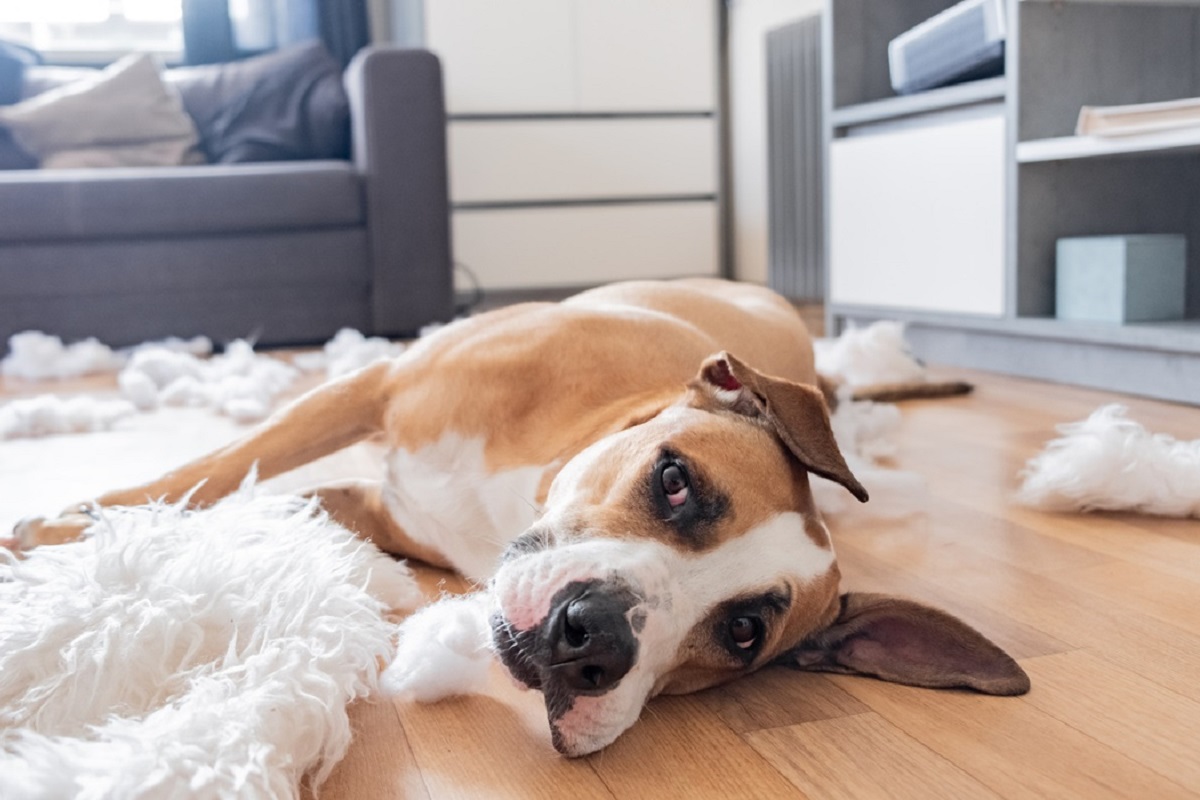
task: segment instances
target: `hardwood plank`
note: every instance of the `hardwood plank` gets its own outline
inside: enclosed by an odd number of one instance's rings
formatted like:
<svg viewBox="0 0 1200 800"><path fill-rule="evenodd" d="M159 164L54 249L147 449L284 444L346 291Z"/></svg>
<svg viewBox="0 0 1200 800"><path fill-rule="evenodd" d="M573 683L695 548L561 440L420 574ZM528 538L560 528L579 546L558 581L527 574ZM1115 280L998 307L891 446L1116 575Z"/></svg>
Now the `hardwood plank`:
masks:
<svg viewBox="0 0 1200 800"><path fill-rule="evenodd" d="M827 680L824 676L801 672L783 666L769 667L742 679L698 694L697 698L732 730L738 734L764 729L861 713L867 710L863 705Z"/></svg>
<svg viewBox="0 0 1200 800"><path fill-rule="evenodd" d="M428 800L429 795L394 706L388 701L358 701L347 709L354 735L349 753L334 769L325 783L318 788L320 798L364 797L379 798L404 798L408 800Z"/></svg>
<svg viewBox="0 0 1200 800"><path fill-rule="evenodd" d="M961 541L989 557L1033 573L1048 573L1109 563L1109 555L1081 545L1046 536L1003 516L982 512L949 498L940 498L937 511L928 515L931 531L938 538L948 541Z"/></svg>
<svg viewBox="0 0 1200 800"><path fill-rule="evenodd" d="M1200 572L1200 520L1161 520L1144 516L1135 523L1130 521L1129 515L1095 514L1050 514L1012 505L1006 512L1014 521L1047 537L1074 544L1117 559L1135 563L1187 579Z"/></svg>
<svg viewBox="0 0 1200 800"><path fill-rule="evenodd" d="M832 800L858 800L865 797L886 797L895 800L960 800L964 798L997 798L996 794L944 758L897 729L874 712L750 733L746 738L757 751L790 781L811 797Z"/></svg>
<svg viewBox="0 0 1200 800"><path fill-rule="evenodd" d="M1170 575L1137 564L1115 562L1091 568L1058 573L1055 577L1058 581L1102 598L1119 596L1127 607L1200 636L1200 617L1195 604L1200 584L1200 573L1193 573L1187 578Z"/></svg>
<svg viewBox="0 0 1200 800"><path fill-rule="evenodd" d="M497 689L497 696L487 695L453 698L430 704L396 701L395 706L408 737L431 800L497 798L557 800L561 798L610 798L614 797L586 759L566 759L556 754L551 745L540 694L526 693L510 696Z"/></svg>
<svg viewBox="0 0 1200 800"><path fill-rule="evenodd" d="M587 757L616 798L668 800L691 800L697 797L730 798L804 798L804 794L790 783L747 743L713 715L702 701L694 696L659 697L648 706L640 721L606 750Z"/></svg>
<svg viewBox="0 0 1200 800"><path fill-rule="evenodd" d="M1121 753L1192 790L1200 790L1200 761L1195 750L1200 740L1200 703L1146 681L1137 672L1115 667L1100 655L1089 651L1076 652L1030 659L1023 663L1038 689L1026 696L1029 703Z"/></svg>
<svg viewBox="0 0 1200 800"><path fill-rule="evenodd" d="M1018 698L998 698L953 691L935 692L866 679L838 676L833 680L893 725L996 792L1008 798L1078 798L1082 800L1196 797L1193 793L1112 748Z"/></svg>

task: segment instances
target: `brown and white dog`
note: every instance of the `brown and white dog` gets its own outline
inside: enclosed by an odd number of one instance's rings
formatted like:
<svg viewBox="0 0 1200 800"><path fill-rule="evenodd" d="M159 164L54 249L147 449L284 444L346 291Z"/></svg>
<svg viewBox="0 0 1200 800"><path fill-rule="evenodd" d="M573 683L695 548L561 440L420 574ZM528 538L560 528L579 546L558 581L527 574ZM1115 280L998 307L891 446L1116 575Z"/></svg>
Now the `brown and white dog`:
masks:
<svg viewBox="0 0 1200 800"><path fill-rule="evenodd" d="M515 679L543 693L554 745L573 757L604 748L636 721L646 700L660 693L685 693L720 684L770 664L865 675L926 687L962 687L1002 696L1027 692L1029 680L1015 661L973 629L945 613L911 602L877 595L839 593L839 573L830 537L810 493L809 473L838 482L862 502L868 498L835 444L807 330L790 304L765 289L711 280L620 284L583 293L561 303L514 306L453 323L403 353L308 393L238 441L142 487L107 494L99 505L131 505L164 498L208 505L235 489L255 463L265 479L376 434L389 446L386 480L325 486L314 491L334 518L390 553L452 568L489 586L493 647ZM57 519L22 522L9 546L27 547L76 539L91 519L71 513Z"/></svg>

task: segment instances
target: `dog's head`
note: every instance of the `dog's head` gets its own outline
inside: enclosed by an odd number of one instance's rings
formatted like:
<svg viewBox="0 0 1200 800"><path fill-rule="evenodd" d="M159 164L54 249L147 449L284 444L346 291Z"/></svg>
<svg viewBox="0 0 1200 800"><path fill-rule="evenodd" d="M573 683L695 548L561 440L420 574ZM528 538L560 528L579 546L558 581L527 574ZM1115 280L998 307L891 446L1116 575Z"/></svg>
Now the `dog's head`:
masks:
<svg viewBox="0 0 1200 800"><path fill-rule="evenodd" d="M836 481L864 502L868 495L848 468L834 440L824 399L817 390L759 373L725 353L709 358L678 401L591 445L567 463L550 486L543 518L509 547L491 585L499 610L492 619L493 644L514 678L543 692L554 744L563 755L584 755L606 746L635 722L646 700L659 693L686 693L721 683L776 662L804 669L864 674L929 687L967 687L995 694L1020 694L1028 689L1028 678L1009 656L961 621L919 604L876 595L839 594L839 572L827 530L814 506L809 486L809 472Z"/></svg>

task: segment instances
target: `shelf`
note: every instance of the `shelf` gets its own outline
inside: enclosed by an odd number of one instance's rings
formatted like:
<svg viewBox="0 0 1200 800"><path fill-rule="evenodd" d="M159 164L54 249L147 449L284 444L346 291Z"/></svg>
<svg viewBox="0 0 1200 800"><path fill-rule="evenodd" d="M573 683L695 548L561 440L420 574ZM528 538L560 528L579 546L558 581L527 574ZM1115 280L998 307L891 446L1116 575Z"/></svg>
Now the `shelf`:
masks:
<svg viewBox="0 0 1200 800"><path fill-rule="evenodd" d="M1119 324L1075 322L1046 317L997 318L875 307L835 304L829 309L834 316L886 319L996 333L1005 335L1071 342L1078 342L1168 352L1200 354L1200 318L1174 321Z"/></svg>
<svg viewBox="0 0 1200 800"><path fill-rule="evenodd" d="M832 126L841 128L867 124L1002 99L1005 95L1007 85L1005 76L1001 76L913 94L839 108L832 111Z"/></svg>
<svg viewBox="0 0 1200 800"><path fill-rule="evenodd" d="M1200 126L1137 135L1105 137L1079 136L1052 138L1021 142L1017 144L1016 152L1018 163L1031 163L1089 158L1162 154L1195 151L1200 151Z"/></svg>
<svg viewBox="0 0 1200 800"><path fill-rule="evenodd" d="M1200 320L1190 319L1166 322L1146 322L1119 324L1063 321L1053 318L1024 317L1007 321L1017 333L1048 338L1175 352L1200 352Z"/></svg>

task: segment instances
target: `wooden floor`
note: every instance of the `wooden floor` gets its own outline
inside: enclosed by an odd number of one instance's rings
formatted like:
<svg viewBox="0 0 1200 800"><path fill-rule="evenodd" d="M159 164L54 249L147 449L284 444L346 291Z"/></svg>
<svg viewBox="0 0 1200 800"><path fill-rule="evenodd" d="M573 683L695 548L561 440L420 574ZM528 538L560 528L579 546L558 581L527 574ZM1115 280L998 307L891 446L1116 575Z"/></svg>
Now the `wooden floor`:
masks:
<svg viewBox="0 0 1200 800"><path fill-rule="evenodd" d="M321 792L329 800L377 798L890 798L1167 798L1200 796L1200 523L1118 515L1050 515L1015 507L1010 501L1020 467L1053 433L1055 424L1083 417L1112 395L984 374L959 373L978 381L972 397L907 405L898 466L925 476L925 513L899 522L857 517L831 520L847 587L903 593L949 609L980 628L1020 660L1033 679L1033 692L1018 699L912 689L865 679L767 670L728 688L651 702L639 723L606 751L578 760L561 759L551 749L537 695L518 693L496 675L494 696L454 700L428 706L362 702L351 709L357 742ZM28 513L43 513L99 490L159 472L173 462L223 442L236 428L198 411L138 420L134 431L0 444L0 526ZM1153 429L1189 439L1200 436L1200 410L1130 398L1133 416ZM311 481L315 472L372 471L375 457L362 447L318 465L292 483ZM444 573L422 572L431 593L460 585ZM33 390L10 383L0 386L0 399Z"/></svg>

